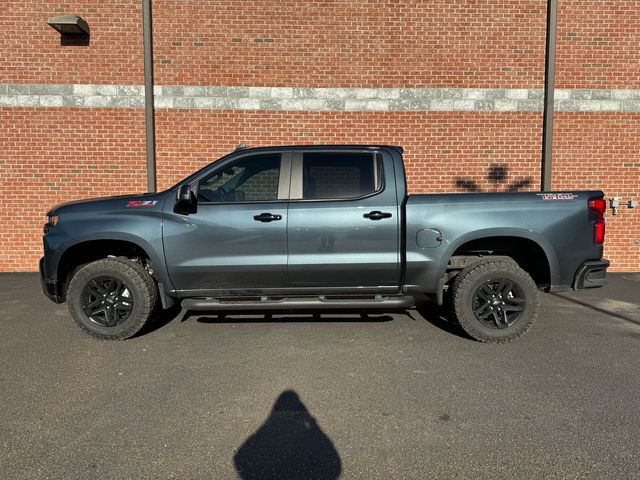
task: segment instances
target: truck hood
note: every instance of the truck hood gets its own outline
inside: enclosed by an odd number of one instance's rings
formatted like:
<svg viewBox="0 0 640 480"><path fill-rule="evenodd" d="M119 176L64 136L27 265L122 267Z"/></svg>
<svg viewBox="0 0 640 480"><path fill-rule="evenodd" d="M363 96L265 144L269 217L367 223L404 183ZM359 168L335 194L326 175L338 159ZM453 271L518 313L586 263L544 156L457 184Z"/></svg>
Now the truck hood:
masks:
<svg viewBox="0 0 640 480"><path fill-rule="evenodd" d="M58 204L53 207L47 212L47 216L57 214L69 212L89 212L93 211L97 212L102 211L115 210L127 208L161 208L162 199L164 199L167 191L158 193L148 193L133 195L122 195L79 200Z"/></svg>

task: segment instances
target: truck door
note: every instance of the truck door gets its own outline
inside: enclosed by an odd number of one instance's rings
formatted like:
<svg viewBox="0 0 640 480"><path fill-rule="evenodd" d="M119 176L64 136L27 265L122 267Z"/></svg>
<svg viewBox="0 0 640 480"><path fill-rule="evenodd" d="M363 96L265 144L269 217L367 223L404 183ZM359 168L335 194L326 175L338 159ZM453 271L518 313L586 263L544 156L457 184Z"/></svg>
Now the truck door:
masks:
<svg viewBox="0 0 640 480"><path fill-rule="evenodd" d="M291 152L244 155L215 167L192 186L192 191L197 192L197 211L187 213L174 211L174 202L170 200L165 206L163 232L167 268L175 288L191 295L211 296L237 294L257 294L288 287L286 226L287 222L287 200L290 176Z"/></svg>
<svg viewBox="0 0 640 480"><path fill-rule="evenodd" d="M392 158L386 152L346 150L342 151L296 151L293 156L290 199L288 215L288 271L291 288L302 293L334 293L396 292L400 284L400 266L399 243L400 217Z"/></svg>

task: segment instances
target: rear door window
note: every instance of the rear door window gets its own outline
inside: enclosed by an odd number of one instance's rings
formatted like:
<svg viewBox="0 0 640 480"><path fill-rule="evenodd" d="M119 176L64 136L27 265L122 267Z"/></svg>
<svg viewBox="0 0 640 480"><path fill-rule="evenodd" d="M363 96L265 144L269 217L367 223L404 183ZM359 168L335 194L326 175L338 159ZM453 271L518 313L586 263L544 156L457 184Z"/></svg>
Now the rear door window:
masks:
<svg viewBox="0 0 640 480"><path fill-rule="evenodd" d="M382 181L379 155L374 153L322 153L308 152L303 154L303 175L302 196L303 200L328 199L343 199L363 197L378 191L382 188Z"/></svg>

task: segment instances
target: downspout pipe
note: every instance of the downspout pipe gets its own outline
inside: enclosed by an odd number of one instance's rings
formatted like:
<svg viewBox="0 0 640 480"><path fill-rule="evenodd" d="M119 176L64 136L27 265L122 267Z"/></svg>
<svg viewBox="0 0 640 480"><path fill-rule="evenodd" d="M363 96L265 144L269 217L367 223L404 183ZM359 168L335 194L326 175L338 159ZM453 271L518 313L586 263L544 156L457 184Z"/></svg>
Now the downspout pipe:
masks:
<svg viewBox="0 0 640 480"><path fill-rule="evenodd" d="M153 55L152 46L153 42L152 33L152 21L151 0L142 0L143 16L143 33L144 57L145 113L146 140L147 176L147 192L155 192L157 188L156 174L155 131L154 87L153 64Z"/></svg>
<svg viewBox="0 0 640 480"><path fill-rule="evenodd" d="M549 191L552 187L552 171L553 137L554 101L557 34L557 12L558 0L548 0L547 5L547 22L546 41L545 64L544 95L543 127L542 138L541 179L541 191Z"/></svg>

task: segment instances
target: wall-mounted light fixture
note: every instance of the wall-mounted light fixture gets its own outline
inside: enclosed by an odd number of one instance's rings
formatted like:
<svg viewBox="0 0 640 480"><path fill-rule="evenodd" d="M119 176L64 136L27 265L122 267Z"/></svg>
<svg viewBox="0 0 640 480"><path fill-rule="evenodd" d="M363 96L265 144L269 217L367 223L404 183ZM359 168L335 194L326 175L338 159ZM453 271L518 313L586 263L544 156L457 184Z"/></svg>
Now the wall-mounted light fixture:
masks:
<svg viewBox="0 0 640 480"><path fill-rule="evenodd" d="M88 23L82 18L76 15L64 15L62 16L52 17L48 19L48 24L62 35L89 35L90 31Z"/></svg>

